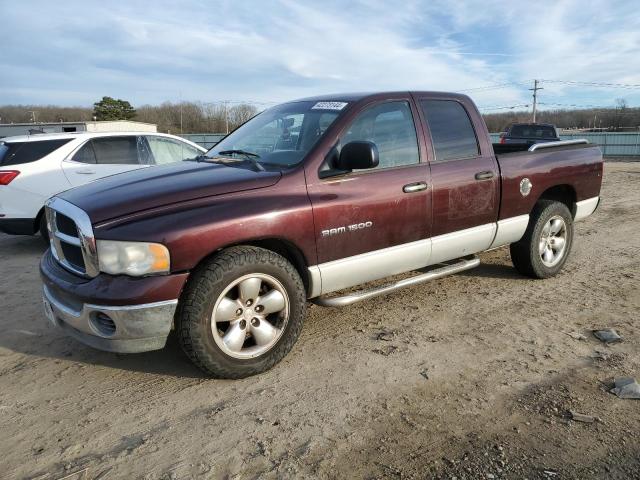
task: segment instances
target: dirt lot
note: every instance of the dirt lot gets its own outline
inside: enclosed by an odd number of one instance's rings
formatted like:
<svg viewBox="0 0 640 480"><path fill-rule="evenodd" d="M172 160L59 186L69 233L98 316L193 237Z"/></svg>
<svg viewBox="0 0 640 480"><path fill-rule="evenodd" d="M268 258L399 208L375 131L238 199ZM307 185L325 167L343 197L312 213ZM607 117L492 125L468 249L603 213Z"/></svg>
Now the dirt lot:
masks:
<svg viewBox="0 0 640 480"><path fill-rule="evenodd" d="M576 239L570 261L560 276L543 282L522 278L512 269L507 248L481 255L483 266L469 272L343 309L312 308L299 343L283 363L264 375L236 382L204 379L181 352L174 339L164 351L134 355L113 355L85 347L49 328L42 315L37 265L43 249L40 239L0 236L0 296L2 300L0 346L0 478L74 479L84 470L87 478L497 478L640 478L640 401L619 399L606 391L603 382L611 376L630 375L640 379L640 259L640 163L617 163L606 165L603 203L596 215L576 225ZM624 336L624 342L606 347L591 335L592 328L611 326ZM581 423L568 419L568 410L599 417L595 423Z"/></svg>

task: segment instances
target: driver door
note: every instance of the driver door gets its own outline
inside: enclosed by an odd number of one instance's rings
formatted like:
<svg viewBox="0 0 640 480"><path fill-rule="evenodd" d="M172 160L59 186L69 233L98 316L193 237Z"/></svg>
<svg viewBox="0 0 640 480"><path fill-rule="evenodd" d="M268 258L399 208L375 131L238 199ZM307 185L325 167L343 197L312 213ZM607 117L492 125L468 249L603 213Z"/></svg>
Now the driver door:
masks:
<svg viewBox="0 0 640 480"><path fill-rule="evenodd" d="M307 187L313 209L319 269L322 279L322 294L425 266L428 262L430 253L430 231L431 193L428 187L430 169L425 159L422 164L415 120L418 116L409 97L396 100L377 102L364 107L347 128L342 132L337 148L357 140L372 141L379 151L379 164L376 168L351 172L333 177L321 178L317 172L307 172L307 178L316 177Z"/></svg>

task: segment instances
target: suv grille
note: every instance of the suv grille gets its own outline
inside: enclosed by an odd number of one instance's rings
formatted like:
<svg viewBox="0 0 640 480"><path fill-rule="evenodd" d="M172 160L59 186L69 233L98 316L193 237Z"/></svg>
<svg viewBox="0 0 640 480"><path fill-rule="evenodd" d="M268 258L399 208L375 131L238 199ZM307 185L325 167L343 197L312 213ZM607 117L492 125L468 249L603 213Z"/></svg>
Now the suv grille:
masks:
<svg viewBox="0 0 640 480"><path fill-rule="evenodd" d="M47 223L50 235L52 252L57 261L64 267L74 273L87 277L95 277L99 271L94 237L92 228L89 218L85 212L74 205L59 198L55 197L48 201L46 207Z"/></svg>

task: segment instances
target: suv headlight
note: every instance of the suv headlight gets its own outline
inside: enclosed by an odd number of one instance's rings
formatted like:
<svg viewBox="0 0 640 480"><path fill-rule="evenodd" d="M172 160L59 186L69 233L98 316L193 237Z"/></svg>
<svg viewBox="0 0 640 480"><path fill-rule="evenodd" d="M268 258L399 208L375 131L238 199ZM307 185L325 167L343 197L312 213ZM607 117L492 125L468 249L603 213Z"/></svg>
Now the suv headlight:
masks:
<svg viewBox="0 0 640 480"><path fill-rule="evenodd" d="M100 271L113 275L122 274L134 276L140 276L152 274L166 273L170 271L170 257L168 249L163 244L140 242L112 241L113 240L97 240L97 249Z"/></svg>

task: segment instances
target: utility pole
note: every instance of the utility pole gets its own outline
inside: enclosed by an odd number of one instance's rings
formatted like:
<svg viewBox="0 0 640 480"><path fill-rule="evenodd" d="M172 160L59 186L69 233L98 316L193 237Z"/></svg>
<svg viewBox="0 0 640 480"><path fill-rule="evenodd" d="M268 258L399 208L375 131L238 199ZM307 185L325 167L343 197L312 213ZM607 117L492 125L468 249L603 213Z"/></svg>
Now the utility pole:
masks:
<svg viewBox="0 0 640 480"><path fill-rule="evenodd" d="M534 88L528 90L533 91L533 103L532 122L535 123L536 121L537 99L537 91L543 89L543 87L538 87L539 82L538 80L534 80Z"/></svg>

